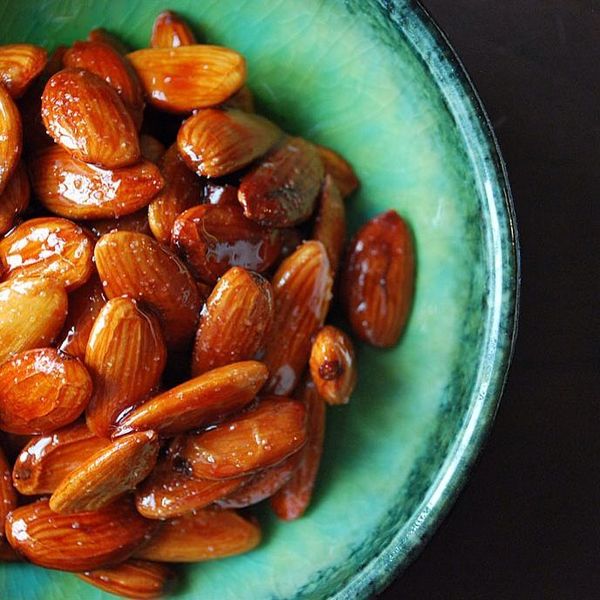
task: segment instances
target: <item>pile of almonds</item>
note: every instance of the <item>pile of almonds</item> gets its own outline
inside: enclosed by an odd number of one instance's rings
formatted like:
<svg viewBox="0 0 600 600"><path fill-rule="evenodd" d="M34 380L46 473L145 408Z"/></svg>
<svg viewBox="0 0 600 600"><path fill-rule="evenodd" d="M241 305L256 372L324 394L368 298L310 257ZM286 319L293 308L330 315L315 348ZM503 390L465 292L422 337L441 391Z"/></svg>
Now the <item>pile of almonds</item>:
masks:
<svg viewBox="0 0 600 600"><path fill-rule="evenodd" d="M4 560L27 560L48 568L65 570L109 592L133 598L151 598L162 594L173 572L162 563L196 562L246 552L261 541L257 520L235 511L269 498L272 509L284 521L300 517L309 505L322 451L326 404L346 404L356 384L355 354L350 337L335 326L325 324L335 290L355 336L378 347L394 346L402 333L412 302L414 260L410 232L396 212L388 211L365 224L345 250L345 200L359 184L351 166L336 152L288 134L254 111L243 57L229 48L198 44L191 30L176 14L167 11L156 17L150 48L131 52L103 29L68 48L59 48L48 58L44 49L24 43L0 47L0 387L0 518L6 527L0 538L0 554Z"/></svg>

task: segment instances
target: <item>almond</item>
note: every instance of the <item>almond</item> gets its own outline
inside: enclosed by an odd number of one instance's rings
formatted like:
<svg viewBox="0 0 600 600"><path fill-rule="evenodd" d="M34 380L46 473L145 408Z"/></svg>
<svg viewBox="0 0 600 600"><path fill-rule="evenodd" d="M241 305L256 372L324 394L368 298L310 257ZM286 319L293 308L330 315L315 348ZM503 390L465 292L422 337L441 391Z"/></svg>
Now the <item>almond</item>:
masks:
<svg viewBox="0 0 600 600"><path fill-rule="evenodd" d="M63 479L72 471L94 454L110 444L109 440L95 436L84 423L76 423L51 434L35 437L22 449L15 462L12 475L15 487L21 494L30 495L36 495L52 493Z"/></svg>
<svg viewBox="0 0 600 600"><path fill-rule="evenodd" d="M0 284L0 364L7 360L12 354L40 346L47 346L54 340L62 328L67 312L67 295L63 287L60 283L41 278L7 280Z"/></svg>
<svg viewBox="0 0 600 600"><path fill-rule="evenodd" d="M248 86L244 85L242 88L227 100L222 106L224 108L232 108L242 110L248 113L254 113L255 111L254 97L252 92Z"/></svg>
<svg viewBox="0 0 600 600"><path fill-rule="evenodd" d="M97 28L90 31L88 35L88 40L94 42L101 42L109 45L121 55L125 55L129 52L129 48L115 35L103 28Z"/></svg>
<svg viewBox="0 0 600 600"><path fill-rule="evenodd" d="M230 267L239 266L253 271L264 272L274 263L278 256L281 246L280 236L277 230L264 228L244 217L240 206L228 206L205 204L190 208L178 216L174 223L172 233L172 243L198 278L207 283L214 284Z"/></svg>
<svg viewBox="0 0 600 600"><path fill-rule="evenodd" d="M264 365L256 361L246 361L227 365L205 373L153 398L126 416L119 424L117 434L122 434L134 430L138 431L152 429L164 435L172 435L213 423L228 414L237 411L252 401L266 380L268 373Z"/></svg>
<svg viewBox="0 0 600 600"><path fill-rule="evenodd" d="M304 243L290 256L282 262L272 281L274 293L275 309L274 323L268 340L264 359L269 369L270 378L265 389L273 393L283 395L291 393L296 386L308 362L311 348L311 338L323 324L331 298L332 279L329 262L324 246L319 241L310 241Z"/></svg>
<svg viewBox="0 0 600 600"><path fill-rule="evenodd" d="M162 598L165 593L169 583L175 576L174 572L165 565L141 560L131 559L118 565L77 573L76 576L87 583L107 592L118 596L140 600Z"/></svg>
<svg viewBox="0 0 600 600"><path fill-rule="evenodd" d="M0 366L0 428L13 433L24 434L35 434L51 432L72 422L80 416L88 403L92 392L92 382L89 374L84 366L78 359L61 354L53 348L40 348L18 353Z"/></svg>
<svg viewBox="0 0 600 600"><path fill-rule="evenodd" d="M68 292L84 284L91 276L94 268L92 260L93 256L93 244L89 235L79 226L69 220L52 217L43 217L29 220L20 225L0 241L0 259L6 268L5 278L9 279L25 277L46 277L64 285Z"/></svg>
<svg viewBox="0 0 600 600"><path fill-rule="evenodd" d="M142 157L151 162L157 163L166 151L165 146L158 139L151 135L144 133L140 134L140 148Z"/></svg>
<svg viewBox="0 0 600 600"><path fill-rule="evenodd" d="M234 185L223 183L217 183L213 181L207 180L204 183L202 195L202 203L221 205L239 206L238 197L238 188Z"/></svg>
<svg viewBox="0 0 600 600"><path fill-rule="evenodd" d="M159 109L177 113L186 113L198 108L210 107L222 103L240 89L245 82L246 76L246 66L244 58L238 53L228 48L216 46L196 44L174 48L155 48L138 50L127 55L136 70L144 88L149 102Z"/></svg>
<svg viewBox="0 0 600 600"><path fill-rule="evenodd" d="M13 485L11 475L11 469L3 450L0 447L0 547L5 546L5 540L4 525L7 514L16 508L18 499L17 494Z"/></svg>
<svg viewBox="0 0 600 600"><path fill-rule="evenodd" d="M30 184L27 172L22 162L19 162L8 182L4 190L0 195L0 235L3 235L13 227L16 217L23 212L28 207L30 198Z"/></svg>
<svg viewBox="0 0 600 600"><path fill-rule="evenodd" d="M166 521L148 544L136 552L135 557L164 562L196 562L236 555L250 551L257 546L261 538L259 526L232 511L207 508L186 516Z"/></svg>
<svg viewBox="0 0 600 600"><path fill-rule="evenodd" d="M32 184L37 197L48 210L61 216L76 219L97 219L121 217L135 212L149 204L153 197L162 189L164 182L157 166L148 161L144 160L132 166L110 170L91 165L72 157L68 152L54 145L37 153L29 163Z"/></svg>
<svg viewBox="0 0 600 600"><path fill-rule="evenodd" d="M341 330L333 326L328 325L320 330L313 343L309 362L311 377L321 398L331 405L344 404L348 402L356 384L357 376L355 352L350 338Z"/></svg>
<svg viewBox="0 0 600 600"><path fill-rule="evenodd" d="M151 230L156 239L164 243L170 243L172 227L178 215L201 201L202 188L201 181L187 167L180 156L176 145L174 143L166 152L160 160L159 167L165 182L165 187L151 202L148 209L148 218Z"/></svg>
<svg viewBox="0 0 600 600"><path fill-rule="evenodd" d="M319 208L312 234L313 238L323 243L327 252L332 272L335 276L343 253L346 234L346 223L345 206L337 187L330 175L326 175L321 193Z"/></svg>
<svg viewBox="0 0 600 600"><path fill-rule="evenodd" d="M325 172L331 176L342 197L346 198L358 188L360 183L352 167L342 156L331 149L320 145L316 145L317 150L325 167Z"/></svg>
<svg viewBox="0 0 600 600"><path fill-rule="evenodd" d="M116 231L102 236L95 246L95 255L96 265L106 293L109 298L127 295L144 303L157 312L164 328L166 342L170 348L182 347L193 337L199 315L202 300L191 274L174 254L155 240L143 234L121 231Z"/></svg>
<svg viewBox="0 0 600 600"><path fill-rule="evenodd" d="M43 499L13 510L6 518L6 534L10 545L32 563L49 568L76 572L96 569L109 564L114 564L125 560L147 539L157 530L158 522L145 519L138 514L131 501L125 499L117 501L109 506L94 512L86 512L64 515L53 512L49 507L48 500Z"/></svg>
<svg viewBox="0 0 600 600"><path fill-rule="evenodd" d="M273 319L273 293L270 283L258 274L247 271L240 267L234 267L225 273L215 286L203 309L196 337L192 359L192 374L198 375L206 371L234 362L251 359L264 347L265 338Z"/></svg>
<svg viewBox="0 0 600 600"><path fill-rule="evenodd" d="M140 159L140 150L136 127L117 92L101 78L83 69L64 69L51 77L45 87L42 97L42 118L48 132L54 140L77 159L108 169L131 165Z"/></svg>
<svg viewBox="0 0 600 600"><path fill-rule="evenodd" d="M285 228L279 230L282 238L282 248L280 253L279 260L281 262L296 251L303 241L303 232L298 228Z"/></svg>
<svg viewBox="0 0 600 600"><path fill-rule="evenodd" d="M158 384L166 362L166 351L160 327L155 318L140 311L135 301L128 298L113 298L103 307L94 324L89 337L85 358L85 362L89 369L94 383L94 391L86 412L87 425L95 434L104 437L108 436L111 428L123 411L139 404Z"/></svg>
<svg viewBox="0 0 600 600"><path fill-rule="evenodd" d="M47 58L47 53L43 48L30 44L12 44L0 46L0 81L6 88L12 97L16 99L22 96L26 89L44 68Z"/></svg>
<svg viewBox="0 0 600 600"><path fill-rule="evenodd" d="M272 122L261 116L235 109L206 109L198 111L182 124L177 137L177 143L180 154L190 169L200 176L209 177L220 177L239 170L267 152L283 135L281 130Z"/></svg>
<svg viewBox="0 0 600 600"><path fill-rule="evenodd" d="M301 138L288 138L266 156L242 178L239 190L239 200L243 207L245 216L263 225L278 227L288 227L306 221L313 212L324 173L322 163L314 146Z"/></svg>
<svg viewBox="0 0 600 600"><path fill-rule="evenodd" d="M341 280L341 292L347 315L353 330L360 339L378 347L391 347L397 343L404 329L413 302L414 274L414 251L410 230L400 216L394 211L390 210L370 220L359 230L350 244Z"/></svg>
<svg viewBox="0 0 600 600"><path fill-rule="evenodd" d="M124 216L107 219L103 219L87 221L86 224L97 238L113 231L125 231L141 233L147 235L151 234L148 218L148 210L144 208L136 212Z"/></svg>
<svg viewBox="0 0 600 600"><path fill-rule="evenodd" d="M22 149L22 132L21 117L18 109L4 86L0 83L0 194L2 194L17 167Z"/></svg>
<svg viewBox="0 0 600 600"><path fill-rule="evenodd" d="M49 501L51 509L62 514L97 510L107 505L120 495L133 489L150 474L157 461L159 449L159 442L157 434L151 430L123 436L115 440L108 446L102 449L83 462L64 478L55 490Z"/></svg>
<svg viewBox="0 0 600 600"><path fill-rule="evenodd" d="M177 13L168 10L160 13L155 19L152 30L150 46L153 48L174 48L196 44L196 39L193 33L187 24Z"/></svg>
<svg viewBox="0 0 600 600"><path fill-rule="evenodd" d="M225 479L252 473L278 463L301 448L306 440L306 410L303 403L283 397L270 396L261 400L257 405L241 414L207 431L187 436L180 453L181 457L190 463L193 476L200 478L215 479Z"/></svg>

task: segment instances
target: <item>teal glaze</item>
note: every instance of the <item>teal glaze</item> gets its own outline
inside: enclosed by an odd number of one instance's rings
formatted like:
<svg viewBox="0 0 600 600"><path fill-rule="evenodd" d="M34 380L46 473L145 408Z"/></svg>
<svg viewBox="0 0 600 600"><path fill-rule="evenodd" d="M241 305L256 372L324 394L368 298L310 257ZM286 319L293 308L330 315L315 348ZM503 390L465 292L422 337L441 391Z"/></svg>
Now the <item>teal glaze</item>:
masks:
<svg viewBox="0 0 600 600"><path fill-rule="evenodd" d="M352 229L377 213L393 206L408 220L416 238L418 269L415 305L403 342L391 352L359 347L360 384L349 406L330 409L323 465L312 507L304 518L289 524L277 522L264 507L257 510L266 530L263 545L247 555L186 567L174 598L234 600L367 598L406 565L434 530L459 491L493 421L510 358L515 329L519 271L514 217L503 166L487 119L473 89L444 38L420 7L408 1L308 0L302 2L222 0L138 1L25 0L0 3L0 39L5 43L25 40L50 46L70 42L98 25L109 28L135 47L146 46L154 16L167 6L184 14L208 42L234 46L248 58L250 82L262 110L293 132L338 149L353 163L362 181L361 190L347 203ZM18 563L0 566L0 597L21 600L97 599L110 597L68 575Z"/></svg>

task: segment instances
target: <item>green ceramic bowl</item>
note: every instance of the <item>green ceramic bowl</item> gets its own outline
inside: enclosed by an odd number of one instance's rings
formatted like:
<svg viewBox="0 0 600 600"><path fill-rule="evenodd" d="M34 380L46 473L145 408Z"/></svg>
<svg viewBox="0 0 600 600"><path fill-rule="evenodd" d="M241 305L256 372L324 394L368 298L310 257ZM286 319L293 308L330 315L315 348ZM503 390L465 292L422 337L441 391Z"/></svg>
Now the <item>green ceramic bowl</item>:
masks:
<svg viewBox="0 0 600 600"><path fill-rule="evenodd" d="M104 25L135 47L147 46L154 16L165 7L180 11L209 42L231 46L248 57L249 81L264 111L290 131L339 150L353 163L363 183L360 192L347 202L352 229L380 211L394 207L410 222L416 239L418 266L415 306L402 343L391 352L359 347L360 383L350 405L330 410L323 465L312 507L303 519L289 524L280 523L263 509L264 541L258 550L243 556L187 567L174 598L224 600L365 598L386 584L409 561L432 533L458 493L492 423L508 367L515 330L518 289L518 260L515 226L505 172L487 118L468 79L443 36L420 7L409 1L263 0L127 0L24 0L0 3L0 39L2 43L28 41L50 47L84 37L90 29ZM95 599L109 597L69 575L19 563L0 566L0 597L15 600Z"/></svg>

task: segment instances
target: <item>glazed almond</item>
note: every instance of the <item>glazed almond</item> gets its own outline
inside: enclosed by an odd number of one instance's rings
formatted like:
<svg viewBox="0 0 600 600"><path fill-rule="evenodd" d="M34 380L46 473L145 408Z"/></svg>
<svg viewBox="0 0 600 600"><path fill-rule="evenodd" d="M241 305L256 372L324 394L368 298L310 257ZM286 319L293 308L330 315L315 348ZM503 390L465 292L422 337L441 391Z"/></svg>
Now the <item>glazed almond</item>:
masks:
<svg viewBox="0 0 600 600"><path fill-rule="evenodd" d="M87 221L85 223L97 239L108 233L115 231L126 231L140 233L147 235L151 234L148 218L148 210L144 208L136 212L123 216L112 218Z"/></svg>
<svg viewBox="0 0 600 600"><path fill-rule="evenodd" d="M19 162L8 182L4 190L0 195L0 235L3 235L13 227L16 218L28 207L30 198L30 184L27 172L22 162Z"/></svg>
<svg viewBox="0 0 600 600"><path fill-rule="evenodd" d="M342 156L331 149L323 146L316 145L317 150L325 167L325 172L330 175L340 192L342 198L346 198L359 187L360 183L352 167Z"/></svg>
<svg viewBox="0 0 600 600"><path fill-rule="evenodd" d="M196 39L193 33L185 21L176 13L168 10L167 10L160 13L155 19L152 30L150 46L153 48L173 48L196 44Z"/></svg>
<svg viewBox="0 0 600 600"><path fill-rule="evenodd" d="M21 117L19 111L7 90L1 83L0 85L0 194L2 194L18 165L22 150L22 130Z"/></svg>
<svg viewBox="0 0 600 600"><path fill-rule="evenodd" d="M346 225L345 206L336 185L330 175L326 175L320 195L319 207L312 235L313 239L322 242L327 252L332 272L335 276L343 254L346 232Z"/></svg>
<svg viewBox="0 0 600 600"><path fill-rule="evenodd" d="M12 482L10 466L2 449L0 446L0 525L0 549L6 545L4 527L3 525L9 512L15 509L18 501L16 492Z"/></svg>
<svg viewBox="0 0 600 600"><path fill-rule="evenodd" d="M87 40L94 42L101 42L110 46L120 54L124 56L129 52L129 48L115 35L103 28L95 28L89 32Z"/></svg>
<svg viewBox="0 0 600 600"><path fill-rule="evenodd" d="M0 46L0 81L6 88L12 97L16 99L22 96L26 89L31 83L41 72L46 64L47 54L43 48L30 44L11 44Z"/></svg>

